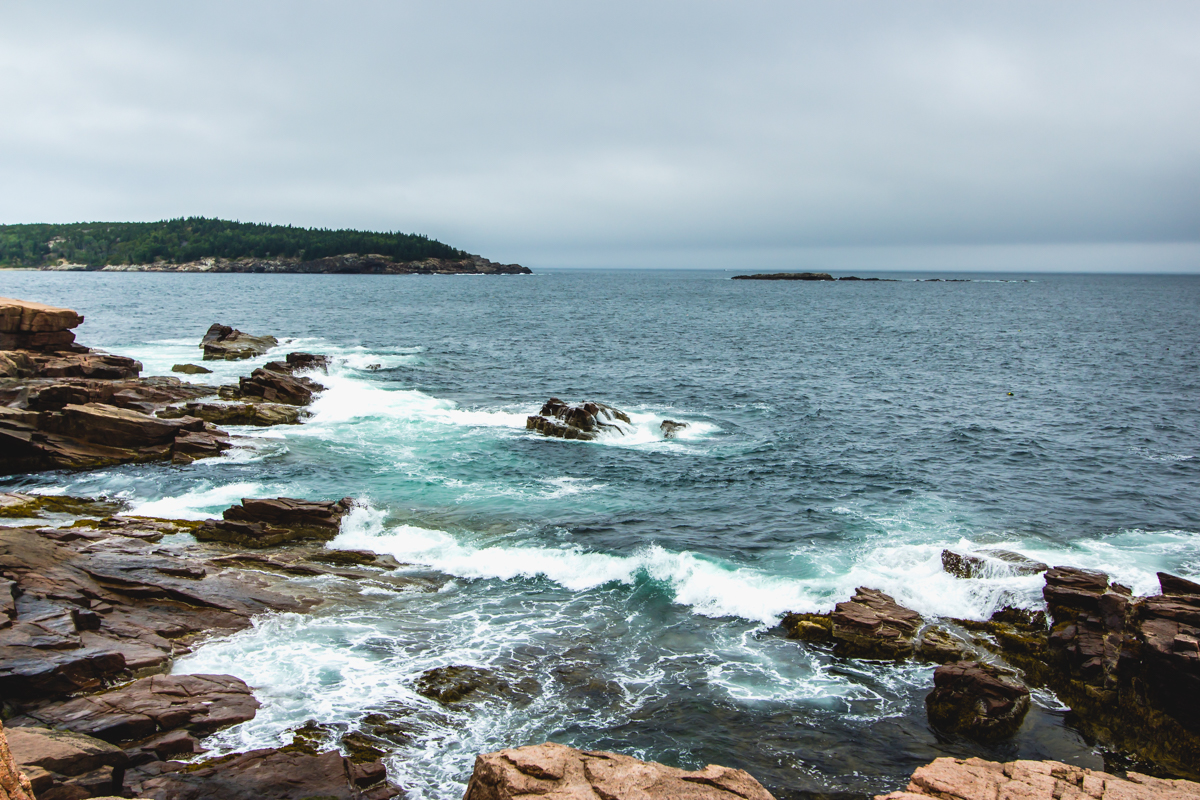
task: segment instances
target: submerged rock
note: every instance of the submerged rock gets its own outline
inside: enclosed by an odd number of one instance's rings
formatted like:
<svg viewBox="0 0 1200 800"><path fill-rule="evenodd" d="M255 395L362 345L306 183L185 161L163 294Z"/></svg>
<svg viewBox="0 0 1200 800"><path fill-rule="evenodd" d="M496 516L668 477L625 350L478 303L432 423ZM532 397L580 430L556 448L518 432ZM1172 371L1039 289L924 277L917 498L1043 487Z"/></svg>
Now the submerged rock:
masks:
<svg viewBox="0 0 1200 800"><path fill-rule="evenodd" d="M531 677L520 682L515 686L503 679L490 669L465 665L454 665L431 669L421 674L416 682L416 691L420 694L448 705L487 695L514 700L527 700L541 688Z"/></svg>
<svg viewBox="0 0 1200 800"><path fill-rule="evenodd" d="M542 796L564 800L676 800L774 800L773 796L747 772L714 765L695 771L687 771L608 752L578 750L559 744L547 743L479 755L463 800L514 800L519 797Z"/></svg>
<svg viewBox="0 0 1200 800"><path fill-rule="evenodd" d="M242 332L231 327L214 323L203 337L200 346L203 350L203 360L242 360L262 355L272 348L278 345L278 340L273 336L255 336Z"/></svg>
<svg viewBox="0 0 1200 800"><path fill-rule="evenodd" d="M875 800L991 800L1013 798L1029 800L1195 800L1200 797L1200 784L1184 780L1167 780L1128 771L1123 777L1051 761L1017 761L1006 763L991 762L980 759L939 758L928 765L917 769L905 790L877 796Z"/></svg>
<svg viewBox="0 0 1200 800"><path fill-rule="evenodd" d="M1010 674L1005 674L994 666L974 661L964 661L939 667L934 672L935 689L926 697L927 713L930 721L936 728L949 733L961 734L980 741L996 741L1009 738L1016 733L1030 707L1030 693L1026 686Z"/></svg>
<svg viewBox="0 0 1200 800"><path fill-rule="evenodd" d="M211 374L213 370L197 365L186 363L184 364L176 364L172 366L171 371L186 374Z"/></svg>
<svg viewBox="0 0 1200 800"><path fill-rule="evenodd" d="M1031 575L1047 571L1050 567L1046 564L1014 552L1000 549L985 550L975 554L960 554L945 548L940 555L944 571L959 578L967 579L979 577L988 577L1000 574Z"/></svg>
<svg viewBox="0 0 1200 800"><path fill-rule="evenodd" d="M688 427L688 423L673 421L675 420L663 420L660 426L664 439L674 439L679 431Z"/></svg>
<svg viewBox="0 0 1200 800"><path fill-rule="evenodd" d="M312 501L289 498L259 499L247 499L223 512L223 519L219 521L208 520L196 529L194 534L198 540L223 542L254 548L268 547L287 541L306 539L331 540L337 536L341 520L350 509L353 502L349 497L338 501Z"/></svg>
<svg viewBox="0 0 1200 800"><path fill-rule="evenodd" d="M527 428L549 436L566 439L593 440L603 431L615 432L624 435L625 431L616 421L632 424L627 414L602 403L590 401L578 404L568 404L557 398L550 398L537 414L527 418Z"/></svg>

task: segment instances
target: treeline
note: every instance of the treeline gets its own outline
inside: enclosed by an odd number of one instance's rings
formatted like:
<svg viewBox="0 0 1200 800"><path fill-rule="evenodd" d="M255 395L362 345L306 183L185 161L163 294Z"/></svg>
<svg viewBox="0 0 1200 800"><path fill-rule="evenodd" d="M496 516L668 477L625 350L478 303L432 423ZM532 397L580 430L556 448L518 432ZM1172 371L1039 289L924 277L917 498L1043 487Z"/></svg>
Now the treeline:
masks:
<svg viewBox="0 0 1200 800"><path fill-rule="evenodd" d="M183 263L210 257L227 258L297 258L305 261L351 253L384 255L399 263L430 258L462 258L467 253L420 234L382 233L344 229L336 230L237 222L199 217L190 217L150 223L97 223L0 225L0 267L38 267L64 261L96 268L113 264L146 264L161 261Z"/></svg>

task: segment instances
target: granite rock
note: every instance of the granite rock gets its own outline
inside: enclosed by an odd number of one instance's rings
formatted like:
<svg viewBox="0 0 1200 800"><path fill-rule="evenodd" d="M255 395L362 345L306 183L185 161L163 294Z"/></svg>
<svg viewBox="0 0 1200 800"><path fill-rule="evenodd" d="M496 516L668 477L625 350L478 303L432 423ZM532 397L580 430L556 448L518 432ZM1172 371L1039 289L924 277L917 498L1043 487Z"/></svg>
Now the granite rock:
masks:
<svg viewBox="0 0 1200 800"><path fill-rule="evenodd" d="M710 764L701 770L687 771L614 753L578 750L553 742L479 755L463 800L515 800L522 797L539 796L551 800L725 800L773 800L773 796L745 771Z"/></svg>

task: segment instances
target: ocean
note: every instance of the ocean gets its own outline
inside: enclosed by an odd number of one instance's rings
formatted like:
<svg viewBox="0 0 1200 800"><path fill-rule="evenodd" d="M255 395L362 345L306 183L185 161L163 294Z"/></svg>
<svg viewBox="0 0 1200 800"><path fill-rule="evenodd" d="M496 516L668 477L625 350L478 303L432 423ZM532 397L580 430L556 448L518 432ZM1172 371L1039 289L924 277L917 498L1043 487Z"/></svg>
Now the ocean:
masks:
<svg viewBox="0 0 1200 800"><path fill-rule="evenodd" d="M325 276L0 272L0 294L73 308L86 315L79 341L142 360L146 375L167 374L174 363L199 363L198 341L214 321L282 339L276 353L252 361L206 363L216 371L188 380L224 384L287 351L326 353L336 358L308 424L240 430L234 451L186 466L142 465L5 478L0 489L123 497L137 514L196 519L216 514L242 497L356 498L358 505L331 546L392 554L412 579L408 587L309 578L330 600L312 614L265 616L251 630L206 642L176 663L176 672L233 673L252 685L263 706L256 719L207 740L217 751L279 745L309 719L351 731L370 713L386 713L404 729L387 765L414 800L458 800L477 753L549 740L694 768L712 762L747 769L778 797L860 797L901 787L914 768L942 755L1056 759L1098 769L1104 756L1074 728L1069 710L1043 691L1015 740L991 747L937 735L924 718L933 667L837 659L825 649L785 639L775 623L785 611L828 611L860 585L880 589L929 618L984 619L1004 605L1038 608L1042 578L999 573L965 581L942 572L940 552L1000 546L1048 563L1102 569L1140 594L1157 592L1156 570L1200 578L1200 276L962 275L964 282L798 282L730 281L731 271L657 271L554 271L528 276ZM630 413L635 430L592 442L560 441L525 431L525 419L551 397L605 402ZM509 690L448 709L416 693L413 681L429 668L459 664L491 669ZM677 439L664 440L657 426L666 418L688 423Z"/></svg>

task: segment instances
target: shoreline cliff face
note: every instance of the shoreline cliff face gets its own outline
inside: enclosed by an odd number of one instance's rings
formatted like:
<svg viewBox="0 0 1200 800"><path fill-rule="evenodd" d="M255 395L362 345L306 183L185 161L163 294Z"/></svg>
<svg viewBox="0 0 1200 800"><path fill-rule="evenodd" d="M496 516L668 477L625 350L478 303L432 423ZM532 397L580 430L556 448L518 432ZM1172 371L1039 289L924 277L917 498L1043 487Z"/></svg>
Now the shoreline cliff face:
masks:
<svg viewBox="0 0 1200 800"><path fill-rule="evenodd" d="M180 263L163 261L143 264L114 264L99 266L66 263L38 267L43 271L163 272L215 273L324 274L404 274L461 274L502 275L533 274L529 268L516 264L501 264L476 255L458 259L430 258L414 261L396 261L384 255L372 254L344 254L315 260L302 260L298 258L206 258Z"/></svg>

